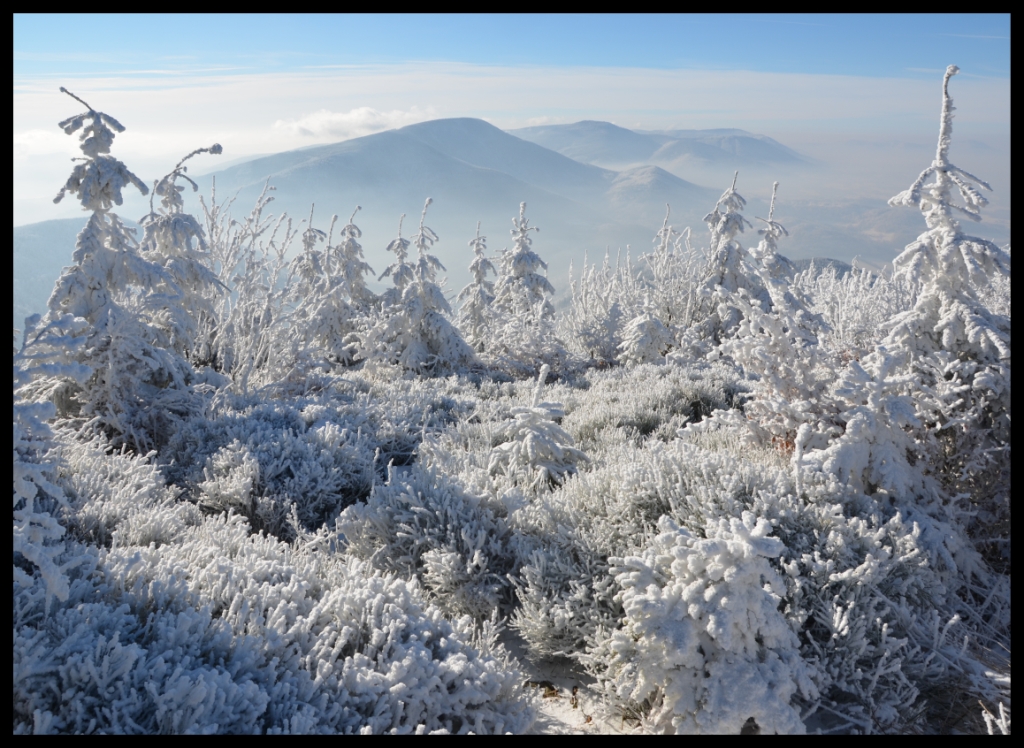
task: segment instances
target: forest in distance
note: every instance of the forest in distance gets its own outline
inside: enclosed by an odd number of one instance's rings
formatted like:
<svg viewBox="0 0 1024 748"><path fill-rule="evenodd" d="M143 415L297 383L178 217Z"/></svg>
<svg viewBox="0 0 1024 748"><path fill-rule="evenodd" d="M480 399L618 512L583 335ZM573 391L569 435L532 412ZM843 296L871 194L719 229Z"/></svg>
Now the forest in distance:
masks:
<svg viewBox="0 0 1024 748"><path fill-rule="evenodd" d="M251 207L216 189L200 196L201 215L185 211L184 192L199 189L187 166L224 152L219 143L193 150L150 187L111 153L122 124L63 87L81 111L59 123L83 153L55 200L76 199L90 215L42 313L27 318L14 343L14 733L415 733L632 732L655 733L1010 733L1010 248L967 233L963 221L981 221L989 184L952 162L954 65L943 76L935 159L889 205L920 212L924 226L885 272L790 262L785 253L789 232L776 217L778 182L764 216L748 220L740 173L705 210L706 233L675 225L669 208L648 252L580 266L559 309L529 201L512 207L508 247L493 255L479 223L468 244L469 282L456 294L446 289L427 195L420 214L398 217L386 267L373 269L364 256L359 206L337 216L273 214L276 186L267 182ZM131 229L116 212L129 189L148 196L150 211Z"/></svg>

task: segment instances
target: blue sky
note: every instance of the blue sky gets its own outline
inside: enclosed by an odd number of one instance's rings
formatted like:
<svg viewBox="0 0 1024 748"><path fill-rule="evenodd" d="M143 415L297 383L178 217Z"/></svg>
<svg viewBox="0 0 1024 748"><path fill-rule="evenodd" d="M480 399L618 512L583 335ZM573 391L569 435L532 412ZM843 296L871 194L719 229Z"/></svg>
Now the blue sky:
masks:
<svg viewBox="0 0 1024 748"><path fill-rule="evenodd" d="M420 121L446 117L480 117L504 129L595 119L634 129L737 128L768 135L830 167L799 183L808 200L823 192L883 197L903 188L930 159L936 138L942 74L950 62L962 68L951 88L958 108L953 155L972 150L963 165L994 182L1008 206L1010 121L1009 15L928 15L444 16L76 15L14 15L13 144L16 225L65 215L50 199L65 177L77 144L55 125L80 107L57 90L63 84L98 109L112 114L129 129L118 137L115 154L146 180L163 173L185 152L217 141L225 147L222 162L356 137Z"/></svg>
<svg viewBox="0 0 1024 748"><path fill-rule="evenodd" d="M500 65L580 66L705 69L874 76L916 75L944 69L954 52L961 68L976 75L1009 78L1010 15L613 15L554 16L372 15L258 15L240 16L92 15L50 14L14 16L14 76L63 75L72 63L81 74L130 73L134 71L196 71L277 72L325 65L378 64L423 61ZM110 39L106 49L95 40Z"/></svg>

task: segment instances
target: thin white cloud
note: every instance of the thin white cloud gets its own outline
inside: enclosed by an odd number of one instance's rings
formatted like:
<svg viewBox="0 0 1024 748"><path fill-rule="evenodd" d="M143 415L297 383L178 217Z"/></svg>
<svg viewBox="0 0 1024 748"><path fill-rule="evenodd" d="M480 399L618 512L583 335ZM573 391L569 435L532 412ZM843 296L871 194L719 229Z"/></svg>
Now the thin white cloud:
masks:
<svg viewBox="0 0 1024 748"><path fill-rule="evenodd" d="M345 112L334 112L324 109L303 116L297 119L275 121L272 128L276 131L305 138L320 140L326 138L344 140L423 121L436 118L436 112L430 108L422 110L416 107L406 110L379 111L373 108L364 106Z"/></svg>

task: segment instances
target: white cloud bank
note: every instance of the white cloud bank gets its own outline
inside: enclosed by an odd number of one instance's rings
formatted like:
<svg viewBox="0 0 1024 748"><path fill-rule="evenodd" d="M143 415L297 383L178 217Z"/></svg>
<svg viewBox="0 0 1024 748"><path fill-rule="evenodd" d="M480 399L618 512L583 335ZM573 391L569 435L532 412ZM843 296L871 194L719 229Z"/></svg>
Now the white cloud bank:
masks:
<svg viewBox="0 0 1024 748"><path fill-rule="evenodd" d="M345 112L334 112L324 109L303 116L297 119L279 119L274 122L273 129L284 134L318 140L345 140L436 118L436 111L432 108L421 110L416 107L406 110L379 111L373 108L364 106Z"/></svg>

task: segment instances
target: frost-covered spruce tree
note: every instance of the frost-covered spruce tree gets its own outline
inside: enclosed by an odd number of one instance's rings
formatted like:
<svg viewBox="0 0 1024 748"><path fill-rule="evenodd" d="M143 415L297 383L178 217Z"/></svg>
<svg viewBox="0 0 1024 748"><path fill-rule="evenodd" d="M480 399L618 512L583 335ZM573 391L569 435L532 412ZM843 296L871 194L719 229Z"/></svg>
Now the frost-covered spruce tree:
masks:
<svg viewBox="0 0 1024 748"><path fill-rule="evenodd" d="M394 287L385 291L382 297L383 307L392 307L399 303L405 288L413 281L414 275L413 266L407 262L410 241L402 236L402 225L406 214L402 214L399 223L397 236L386 246L386 251L394 253L397 261L391 263L381 274L377 280L382 280L387 277L391 277Z"/></svg>
<svg viewBox="0 0 1024 748"><path fill-rule="evenodd" d="M288 281L286 285L288 301L292 308L291 336L294 344L300 340L307 345L319 346L320 351L328 355L335 355L344 348L344 324L351 314L345 299L332 292L327 251L317 248L317 243L324 243L328 236L326 232L313 226L315 205L312 205L306 228L301 235L302 251L290 264ZM299 358L306 359L315 352L308 349L299 353Z"/></svg>
<svg viewBox="0 0 1024 748"><path fill-rule="evenodd" d="M361 209L358 205L346 225L342 229L338 245L330 243L336 216L332 218L331 231L327 238L327 247L321 262L318 292L306 302L310 308L309 333L314 341L327 355L330 360L346 364L353 363L361 341L376 311L377 297L367 286L364 275L373 271L363 258L362 248L358 241L362 231L354 223L355 214Z"/></svg>
<svg viewBox="0 0 1024 748"><path fill-rule="evenodd" d="M492 305L497 322L495 329L495 342L491 351L515 369L532 373L538 363L557 363L564 355L564 345L556 337L553 323L554 308L548 298L554 291L553 285L538 271L547 269L547 263L533 251L530 232L540 230L530 224L525 215L526 202L520 204L519 217L512 220L513 248L504 251L500 259L500 276L495 285L495 299Z"/></svg>
<svg viewBox="0 0 1024 748"><path fill-rule="evenodd" d="M766 293L756 299L748 288L742 287L732 293L729 302L742 316L738 325L722 343L719 350L757 379L754 389L755 397L745 408L746 423L763 442L769 440L785 454L793 450L797 433L801 425L810 423L820 432L828 430L825 422L834 411L825 392L836 376L829 358L819 347L817 333L825 323L807 309L807 301L800 292L791 289L787 279L792 264L778 252L778 239L789 234L774 218L778 182L773 185L772 200L768 219L761 219L765 224L758 247L751 251L753 273L761 282ZM815 444L822 447L825 441L818 439Z"/></svg>
<svg viewBox="0 0 1024 748"><path fill-rule="evenodd" d="M741 289L750 289L761 304L764 293L749 273L749 255L735 237L751 224L741 215L747 201L736 191L737 171L732 184L718 200L713 211L703 217L710 231L707 267L702 286L698 291L699 301L698 323L683 331L683 347L699 353L707 350L708 345L720 343L739 323L740 313L733 301L734 295Z"/></svg>
<svg viewBox="0 0 1024 748"><path fill-rule="evenodd" d="M778 251L778 239L789 235L784 226L774 219L777 194L779 183L774 181L768 219L757 218L766 225L758 230L761 240L749 252L754 261L754 266L769 296L768 304L770 309L783 306L794 313L806 311L807 300L799 297L793 288L790 280L795 274L795 265Z"/></svg>
<svg viewBox="0 0 1024 748"><path fill-rule="evenodd" d="M474 360L473 351L447 317L452 311L436 279L436 272L445 268L429 251L438 238L435 232L425 225L425 216L432 199L426 198L418 230L413 239L418 254L416 265L406 262L409 241L400 236L389 245L399 260L387 268L382 276L392 275L396 286L385 294L384 318L367 333L363 351L367 358L399 365L404 369L418 373L439 373L462 369Z"/></svg>
<svg viewBox="0 0 1024 748"><path fill-rule="evenodd" d="M189 182L196 192L199 186L187 176L184 162L200 153L221 154L223 150L220 144L209 147L196 149L182 158L170 173L156 181L150 200L150 212L138 221L144 230L141 248L147 259L157 262L169 273L181 291L180 297L165 299L168 308L183 308L187 313L183 320L193 324L189 329L171 330L171 344L178 352L194 358L197 340L200 335L199 328L215 326L215 313L213 297L221 285L209 264L204 230L194 216L184 212L182 196L185 187L176 183L179 177ZM159 213L154 209L153 200L157 195L162 199ZM180 321L181 315L167 314L169 320Z"/></svg>
<svg viewBox="0 0 1024 748"><path fill-rule="evenodd" d="M358 226L354 224L355 215L362 207L357 205L348 222L341 230L338 244L328 247L329 261L329 271L332 276L340 279L353 307L361 314L376 306L378 301L377 296L366 285L365 274L374 272L371 266L365 261L362 247L358 240L363 235Z"/></svg>
<svg viewBox="0 0 1024 748"><path fill-rule="evenodd" d="M65 89L61 90L87 106L87 111L59 123L68 135L80 131L81 150L85 154L55 199L57 203L70 191L92 215L77 239L72 265L60 276L50 297L48 321L55 321L67 313L85 319L89 326L86 343L78 355L78 362L90 367L94 373L84 385L65 379L65 387L53 392L59 415L79 419L119 440L144 449L167 434L171 421L192 409L191 396L187 386L192 367L175 349L174 332L190 328L186 310L168 300L182 297L182 290L169 270L140 254L133 234L110 209L122 203L121 191L130 183L146 195L149 189L118 160L108 154L115 134L125 128L110 116L97 111Z"/></svg>
<svg viewBox="0 0 1024 748"><path fill-rule="evenodd" d="M931 421L942 446L935 468L952 494L969 493L982 522L1008 552L1009 523L1011 370L1010 365L1010 319L987 308L978 292L1001 276L1010 279L1010 256L992 242L964 234L956 215L980 222L980 209L988 203L977 187L992 190L987 183L949 162L954 107L948 91L949 79L960 70L953 64L945 72L939 137L935 158L910 187L888 201L894 206L919 207L928 228L893 261L896 276L922 286L913 309L894 318L886 343L890 350L910 354L912 367L926 386L935 386L944 413L940 422Z"/></svg>
<svg viewBox="0 0 1024 748"><path fill-rule="evenodd" d="M514 218L511 232L513 239L513 249L504 251L501 260L501 276L495 287L495 308L505 314L531 316L542 319L551 319L554 314L554 309L547 297L555 292L546 277L537 271L547 268L547 263L533 251L529 231L540 231L537 227L529 225L529 219L525 217L526 202L520 204L519 219Z"/></svg>
<svg viewBox="0 0 1024 748"><path fill-rule="evenodd" d="M496 275L497 271L490 259L486 257L486 237L480 235L480 223L478 222L475 237L468 243L474 252L474 258L469 267L474 280L461 290L456 300L462 304L459 310L457 322L467 341L476 352L485 351L490 325L490 306L494 300L494 282L487 279L488 272Z"/></svg>

